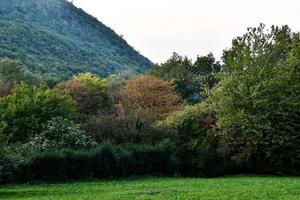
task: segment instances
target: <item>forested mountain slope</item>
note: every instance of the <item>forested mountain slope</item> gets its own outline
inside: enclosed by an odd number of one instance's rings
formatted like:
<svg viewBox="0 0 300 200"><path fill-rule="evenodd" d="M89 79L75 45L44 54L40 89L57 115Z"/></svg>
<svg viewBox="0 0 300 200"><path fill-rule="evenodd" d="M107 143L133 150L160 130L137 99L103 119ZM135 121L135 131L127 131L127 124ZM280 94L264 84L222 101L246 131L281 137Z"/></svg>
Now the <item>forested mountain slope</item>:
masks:
<svg viewBox="0 0 300 200"><path fill-rule="evenodd" d="M65 0L0 0L0 57L6 57L20 60L27 66L29 70L35 73L45 75L50 75L65 78L82 71L89 71L104 76L126 69L130 69L139 72L143 72L152 66L151 61L141 55L136 51L111 29L100 22L95 18L89 15L82 10L77 8Z"/></svg>

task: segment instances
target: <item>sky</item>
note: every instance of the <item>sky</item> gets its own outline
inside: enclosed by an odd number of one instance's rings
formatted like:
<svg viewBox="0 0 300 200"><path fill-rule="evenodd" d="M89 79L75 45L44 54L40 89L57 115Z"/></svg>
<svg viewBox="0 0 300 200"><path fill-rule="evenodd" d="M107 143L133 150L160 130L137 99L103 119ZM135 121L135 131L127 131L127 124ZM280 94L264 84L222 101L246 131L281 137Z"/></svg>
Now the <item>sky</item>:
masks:
<svg viewBox="0 0 300 200"><path fill-rule="evenodd" d="M81 8L115 31L118 35L123 35L125 40L132 46L155 63L160 63L165 61L170 58L173 52L195 59L197 55L206 55L211 51L219 60L224 49L230 48L232 39L246 32L247 27L255 27L264 22L269 27L272 25L281 25L288 24L294 32L300 31L300 0L73 0L73 4Z"/></svg>

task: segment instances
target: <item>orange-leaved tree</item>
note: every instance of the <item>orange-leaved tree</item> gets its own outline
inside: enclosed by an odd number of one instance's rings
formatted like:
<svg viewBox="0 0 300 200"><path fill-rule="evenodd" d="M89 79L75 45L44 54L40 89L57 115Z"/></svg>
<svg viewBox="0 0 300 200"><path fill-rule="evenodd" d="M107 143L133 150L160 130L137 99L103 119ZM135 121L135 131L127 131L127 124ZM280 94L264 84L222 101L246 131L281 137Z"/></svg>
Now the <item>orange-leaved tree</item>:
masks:
<svg viewBox="0 0 300 200"><path fill-rule="evenodd" d="M158 119L163 119L171 112L175 110L180 106L181 100L179 96L174 92L174 86L172 82L168 81L164 81L152 76L145 75L129 81L127 83L124 87L122 91L123 99L128 99L131 103L135 105L137 109L143 109L148 110L155 114ZM122 105L122 99L119 105L119 109L127 105Z"/></svg>

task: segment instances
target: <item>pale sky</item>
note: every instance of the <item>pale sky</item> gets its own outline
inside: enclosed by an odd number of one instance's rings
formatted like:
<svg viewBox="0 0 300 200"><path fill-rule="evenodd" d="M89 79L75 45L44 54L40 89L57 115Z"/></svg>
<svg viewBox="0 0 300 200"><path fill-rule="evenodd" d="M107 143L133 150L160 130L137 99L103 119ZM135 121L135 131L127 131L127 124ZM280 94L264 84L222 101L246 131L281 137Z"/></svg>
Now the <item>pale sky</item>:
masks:
<svg viewBox="0 0 300 200"><path fill-rule="evenodd" d="M278 25L288 24L294 31L300 31L300 0L74 0L73 3L95 17L100 21L110 27L118 34L122 34L130 45L154 62L158 63L166 61L172 54L172 52L177 52L182 55L186 55L193 59L198 55L205 55L211 52L219 59L224 49L230 47L233 38L246 32L246 28L250 26L257 26L262 22L269 26L273 24Z"/></svg>

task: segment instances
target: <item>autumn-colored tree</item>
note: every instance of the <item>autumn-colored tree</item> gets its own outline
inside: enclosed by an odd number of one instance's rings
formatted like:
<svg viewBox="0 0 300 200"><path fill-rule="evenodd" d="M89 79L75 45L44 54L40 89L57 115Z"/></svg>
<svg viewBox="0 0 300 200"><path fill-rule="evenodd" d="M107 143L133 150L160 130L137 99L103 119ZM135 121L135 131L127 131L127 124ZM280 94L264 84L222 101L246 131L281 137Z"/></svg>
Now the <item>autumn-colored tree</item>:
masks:
<svg viewBox="0 0 300 200"><path fill-rule="evenodd" d="M174 86L172 82L168 81L164 81L152 76L141 76L135 79L128 81L124 88L122 92L124 100L125 97L130 102L136 106L136 108L148 110L155 114L158 119L164 119L168 113L177 109L180 104L181 100L179 96L175 94L174 90ZM122 104L122 100L121 100L119 109L127 105Z"/></svg>
<svg viewBox="0 0 300 200"><path fill-rule="evenodd" d="M84 122L88 117L92 115L96 115L98 112L105 111L109 108L110 104L106 83L107 83L107 79L102 79L99 77L90 73L82 73L78 75L58 86L58 87L63 94L67 94L71 96L73 100L77 101L77 118L76 116L78 122Z"/></svg>
<svg viewBox="0 0 300 200"><path fill-rule="evenodd" d="M20 86L21 82L23 82L29 85L37 85L41 83L42 79L42 78L37 75L34 74L27 70L25 66L19 61L6 58L2 58L1 60L0 58L0 97L8 96L8 95L12 93L12 91Z"/></svg>
<svg viewBox="0 0 300 200"><path fill-rule="evenodd" d="M4 97L10 95L8 94L12 94L10 93L20 85L17 82L13 81L8 81L8 82L0 84L0 97Z"/></svg>

